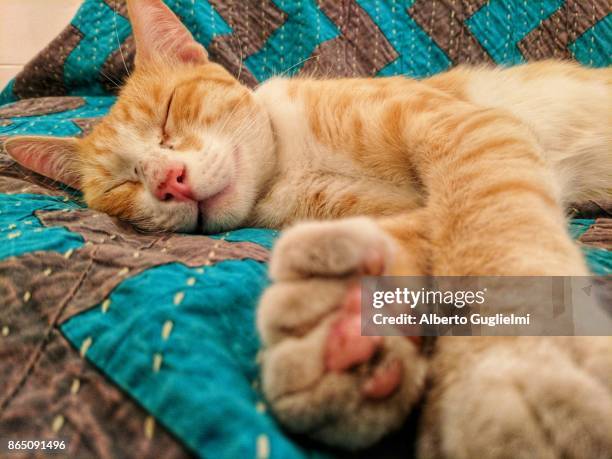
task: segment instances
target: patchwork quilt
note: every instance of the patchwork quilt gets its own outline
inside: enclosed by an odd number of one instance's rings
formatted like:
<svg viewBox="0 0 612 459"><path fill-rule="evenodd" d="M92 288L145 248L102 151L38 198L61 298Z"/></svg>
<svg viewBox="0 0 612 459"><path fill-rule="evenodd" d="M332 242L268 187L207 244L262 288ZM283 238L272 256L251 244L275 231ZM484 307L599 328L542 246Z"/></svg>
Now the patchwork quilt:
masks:
<svg viewBox="0 0 612 459"><path fill-rule="evenodd" d="M0 150L0 439L65 439L70 457L120 458L124 457L285 458L330 457L336 454L285 433L269 413L259 389L254 311L260 291L267 285L266 262L277 231L249 228L211 236L175 234L142 234L126 224L85 207L78 193L20 168ZM612 8L609 0L475 0L471 1L411 0L165 0L216 60L251 87L275 74L319 74L341 76L409 75L422 78L461 63L513 64L551 57L574 59L592 67L612 64ZM26 134L84 136L113 103L117 91L133 66L134 46L124 0L86 0L72 21L0 94L0 141L8 136ZM612 203L592 202L575 209L569 230L582 246L594 273L612 275Z"/></svg>

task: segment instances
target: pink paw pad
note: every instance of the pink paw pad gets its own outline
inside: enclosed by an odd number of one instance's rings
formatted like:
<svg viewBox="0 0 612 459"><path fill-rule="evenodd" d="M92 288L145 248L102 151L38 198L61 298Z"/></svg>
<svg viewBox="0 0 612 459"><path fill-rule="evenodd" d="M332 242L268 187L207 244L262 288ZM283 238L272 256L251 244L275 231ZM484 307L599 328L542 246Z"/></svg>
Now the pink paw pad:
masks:
<svg viewBox="0 0 612 459"><path fill-rule="evenodd" d="M350 288L345 299L340 315L332 325L326 344L325 355L326 368L330 371L342 371L370 360L382 342L382 337L361 336L361 322L360 311L361 291L357 285Z"/></svg>
<svg viewBox="0 0 612 459"><path fill-rule="evenodd" d="M360 313L361 297L361 291L358 284L349 288L339 316L332 325L326 344L325 353L325 364L328 371L340 372L371 360L376 352L383 343L383 338L379 336L361 336L361 317ZM398 360L394 360L376 368L373 373L366 381L362 387L363 394L366 398L375 399L383 399L389 397L400 385L402 378L402 363Z"/></svg>
<svg viewBox="0 0 612 459"><path fill-rule="evenodd" d="M379 367L375 370L373 375L366 381L362 387L363 394L368 398L375 399L383 399L388 397L397 389L401 382L402 378L402 363L398 360L393 360L385 365Z"/></svg>

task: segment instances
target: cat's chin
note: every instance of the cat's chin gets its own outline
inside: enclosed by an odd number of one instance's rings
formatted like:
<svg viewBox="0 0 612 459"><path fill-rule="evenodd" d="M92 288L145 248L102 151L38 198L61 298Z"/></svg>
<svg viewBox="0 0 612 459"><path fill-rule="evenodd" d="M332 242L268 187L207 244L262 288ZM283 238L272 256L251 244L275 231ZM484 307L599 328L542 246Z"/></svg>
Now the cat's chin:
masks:
<svg viewBox="0 0 612 459"><path fill-rule="evenodd" d="M217 209L228 197L228 196L234 192L234 187L233 183L229 183L223 188L218 192L202 201L199 202L198 205L200 212L204 212L205 215Z"/></svg>
<svg viewBox="0 0 612 459"><path fill-rule="evenodd" d="M199 232L208 233L221 231L227 229L227 224L224 224L227 216L217 215L223 207L228 208L227 202L235 191L234 183L229 182L223 189L211 196L203 200L198 202L198 218L197 229Z"/></svg>

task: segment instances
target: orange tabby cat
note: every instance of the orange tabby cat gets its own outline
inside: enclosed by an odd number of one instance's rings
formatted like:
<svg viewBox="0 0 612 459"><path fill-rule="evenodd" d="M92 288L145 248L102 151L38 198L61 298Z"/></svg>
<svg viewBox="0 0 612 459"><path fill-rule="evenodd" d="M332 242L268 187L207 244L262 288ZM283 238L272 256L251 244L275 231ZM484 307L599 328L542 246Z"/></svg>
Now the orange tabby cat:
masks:
<svg viewBox="0 0 612 459"><path fill-rule="evenodd" d="M402 77L373 79L271 79L252 92L208 58L205 50L160 0L129 0L128 4L137 46L136 68L107 117L84 140L26 137L9 139L5 149L23 166L81 189L89 206L130 221L146 230L217 232L246 225L282 228L304 219L282 235L273 252L269 273L275 282L264 294L258 313L258 326L264 345L262 369L263 390L275 414L290 429L336 446L361 449L400 426L424 391L426 372L429 380L418 451L425 458L442 457L609 457L612 447L612 342L611 338L440 338L428 365L416 341L398 337L360 337L358 295L354 283L361 274L432 275L583 275L588 273L580 252L567 234L563 203L612 195L612 69L584 69L575 64L549 61L506 69L458 68L420 82Z"/></svg>

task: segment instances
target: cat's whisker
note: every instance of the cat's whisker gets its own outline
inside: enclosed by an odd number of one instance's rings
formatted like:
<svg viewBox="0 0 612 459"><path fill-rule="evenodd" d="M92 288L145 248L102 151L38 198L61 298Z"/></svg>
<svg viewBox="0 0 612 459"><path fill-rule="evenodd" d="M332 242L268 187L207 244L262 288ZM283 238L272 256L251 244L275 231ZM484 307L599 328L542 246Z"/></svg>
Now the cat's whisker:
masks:
<svg viewBox="0 0 612 459"><path fill-rule="evenodd" d="M280 73L271 75L277 77L281 77L285 75L289 72L294 68L308 61L309 60L316 59L318 60L319 56L318 55L314 56L311 56L296 63L286 69ZM220 130L222 132L232 118L238 108L241 105L238 103L227 116L225 121ZM241 60L240 69L237 79L239 80L243 63L242 52L242 48L240 47L241 56ZM261 81L251 90L254 91L265 82ZM252 92L248 92L238 100L240 102Z"/></svg>
<svg viewBox="0 0 612 459"><path fill-rule="evenodd" d="M232 136L237 138L243 132L248 128L254 123L258 121L257 117L254 118L256 119L250 120L248 124L241 124L238 128L233 134ZM229 116L228 114L228 118L231 119L232 112Z"/></svg>
<svg viewBox="0 0 612 459"><path fill-rule="evenodd" d="M108 80L111 84L117 88L119 88L121 87L116 80L115 80L105 73L100 69L99 72L99 74Z"/></svg>
<svg viewBox="0 0 612 459"><path fill-rule="evenodd" d="M240 43L237 38L234 40L238 41L238 45L240 52L240 57L239 70L236 78L240 83L240 78L242 70L242 66L244 65L242 47ZM233 115L239 106L239 102L232 110L228 116L227 116L225 121L220 131L223 132L223 131L231 119ZM249 93L245 93L239 100L240 103Z"/></svg>
<svg viewBox="0 0 612 459"><path fill-rule="evenodd" d="M237 42L240 55L238 74L236 78L240 83L240 79L244 62L244 57L242 45L240 42L239 37L238 39L237 34L232 34L231 37L232 35L234 41ZM232 7L233 9L233 5L232 3Z"/></svg>
<svg viewBox="0 0 612 459"><path fill-rule="evenodd" d="M260 123L262 124L266 122L262 119L257 117L257 118L253 119L248 125L246 125L241 129L239 129L236 135L237 139L241 142L242 141L244 137L246 137L250 135L250 130L256 126Z"/></svg>
<svg viewBox="0 0 612 459"><path fill-rule="evenodd" d="M317 59L318 61L319 57L318 55L313 55L315 56L310 56L292 65L283 71L279 73L273 73L270 77L270 78L277 77L281 77L286 75L293 69L301 65L310 60ZM255 90L260 86L267 80L264 80L257 84L253 89L254 90Z"/></svg>
<svg viewBox="0 0 612 459"><path fill-rule="evenodd" d="M249 131L259 122L262 122L262 120L256 117L256 118L252 120L247 124L242 125L234 134L234 138L235 138L234 142L237 144L241 144L245 137L249 135Z"/></svg>
<svg viewBox="0 0 612 459"><path fill-rule="evenodd" d="M117 17L117 12L113 7L114 16L113 14L114 30L118 48L121 56L124 67L126 71L127 77L131 76L128 68L126 62L122 49L122 47L119 38L116 19Z"/></svg>
<svg viewBox="0 0 612 459"><path fill-rule="evenodd" d="M245 97L249 96L251 94L250 92L246 92L245 94L238 99L238 103L236 103L234 107L226 117L224 122L222 126L219 130L220 132L224 132L225 128L226 128L228 123L233 119L233 116L240 106Z"/></svg>
<svg viewBox="0 0 612 459"><path fill-rule="evenodd" d="M233 118L234 113L235 113L243 99L249 95L249 93L246 93L238 99L238 102L226 117L224 122L222 126L219 130L220 132L224 132L224 131L227 126L227 125Z"/></svg>
<svg viewBox="0 0 612 459"><path fill-rule="evenodd" d="M236 78L239 82L240 80L241 74L244 63L243 56L242 47L240 47L240 56L239 69L238 74Z"/></svg>

